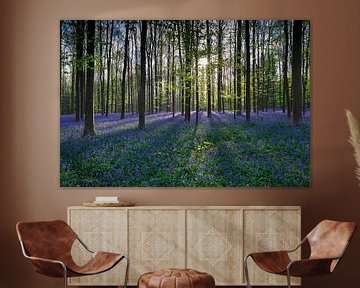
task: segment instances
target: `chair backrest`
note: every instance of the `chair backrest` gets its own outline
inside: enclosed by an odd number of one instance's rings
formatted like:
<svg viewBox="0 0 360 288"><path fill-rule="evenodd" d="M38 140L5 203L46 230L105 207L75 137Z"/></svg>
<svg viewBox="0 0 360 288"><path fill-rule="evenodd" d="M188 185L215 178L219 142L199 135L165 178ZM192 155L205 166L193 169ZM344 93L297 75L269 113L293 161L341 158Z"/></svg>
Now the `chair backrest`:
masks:
<svg viewBox="0 0 360 288"><path fill-rule="evenodd" d="M355 231L356 227L356 223L352 222L341 222L328 220L324 220L319 223L307 236L310 245L311 251L310 258L336 258L342 256L346 249ZM337 263L337 261L335 265L332 269L333 270Z"/></svg>
<svg viewBox="0 0 360 288"><path fill-rule="evenodd" d="M72 246L77 236L67 223L61 220L56 220L52 221L28 222L21 222L17 223L16 228L19 240L23 243L27 253L31 256L43 258L60 260L68 257Z"/></svg>

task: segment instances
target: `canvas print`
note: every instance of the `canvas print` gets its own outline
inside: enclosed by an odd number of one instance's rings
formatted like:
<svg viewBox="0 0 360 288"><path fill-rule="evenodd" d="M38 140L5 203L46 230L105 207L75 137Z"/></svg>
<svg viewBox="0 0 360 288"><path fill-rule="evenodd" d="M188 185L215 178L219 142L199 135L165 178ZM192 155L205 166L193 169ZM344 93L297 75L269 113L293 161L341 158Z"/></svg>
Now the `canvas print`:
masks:
<svg viewBox="0 0 360 288"><path fill-rule="evenodd" d="M310 187L310 106L311 102L310 79L310 22L306 20L61 20L60 25L60 186L65 187Z"/></svg>

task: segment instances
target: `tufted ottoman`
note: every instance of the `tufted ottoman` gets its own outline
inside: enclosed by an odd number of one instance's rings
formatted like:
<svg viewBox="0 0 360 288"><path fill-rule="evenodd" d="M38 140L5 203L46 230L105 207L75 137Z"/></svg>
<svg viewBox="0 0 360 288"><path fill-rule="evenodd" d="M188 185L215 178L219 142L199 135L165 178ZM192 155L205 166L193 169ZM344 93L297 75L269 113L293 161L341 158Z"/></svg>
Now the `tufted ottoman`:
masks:
<svg viewBox="0 0 360 288"><path fill-rule="evenodd" d="M167 270L162 270L151 272L146 273L141 276L138 281L138 288L215 288L215 282L213 276L207 273L194 270L190 269L165 269Z"/></svg>

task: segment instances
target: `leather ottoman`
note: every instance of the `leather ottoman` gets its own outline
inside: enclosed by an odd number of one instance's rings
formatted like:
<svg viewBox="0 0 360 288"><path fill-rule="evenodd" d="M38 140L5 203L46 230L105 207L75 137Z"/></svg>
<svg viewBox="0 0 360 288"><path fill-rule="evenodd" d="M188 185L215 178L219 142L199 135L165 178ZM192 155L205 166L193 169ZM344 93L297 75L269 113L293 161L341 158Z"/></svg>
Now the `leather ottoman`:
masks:
<svg viewBox="0 0 360 288"><path fill-rule="evenodd" d="M151 272L146 273L141 276L138 281L138 288L215 288L215 281L212 275L204 272L200 272L192 269L165 269L167 270L162 270Z"/></svg>

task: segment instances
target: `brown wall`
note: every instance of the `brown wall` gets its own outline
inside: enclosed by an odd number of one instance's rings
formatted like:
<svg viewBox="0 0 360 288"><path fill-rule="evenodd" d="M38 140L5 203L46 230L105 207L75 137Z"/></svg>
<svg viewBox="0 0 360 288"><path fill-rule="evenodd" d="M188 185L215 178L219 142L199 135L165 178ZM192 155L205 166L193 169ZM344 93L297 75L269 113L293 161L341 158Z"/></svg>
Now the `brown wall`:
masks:
<svg viewBox="0 0 360 288"><path fill-rule="evenodd" d="M348 131L345 119L344 108L350 108L360 119L360 33L360 2L356 0L299 1L283 0L143 0L139 1L131 0L56 0L7 0L0 3L0 57L1 81L0 85L1 171L0 259L0 287L62 287L62 282L36 275L29 264L21 256L15 232L15 223L20 220L30 220L59 218L66 219L66 206L79 204L93 199L95 195L110 194L118 195L121 199L134 201L140 205L302 205L303 234L310 230L313 225L324 218L360 221L360 189L354 175L355 164L350 146L347 141ZM189 189L179 188L125 189L59 189L59 19L83 19L85 18L108 19L131 19L135 18L172 19L186 18L197 19L310 19L312 32L311 77L312 82L311 157L311 188L307 189ZM358 287L357 279L359 270L357 260L360 256L360 236L356 235L348 253L334 275L328 277L303 280L303 287L342 287L343 282L349 287Z"/></svg>

